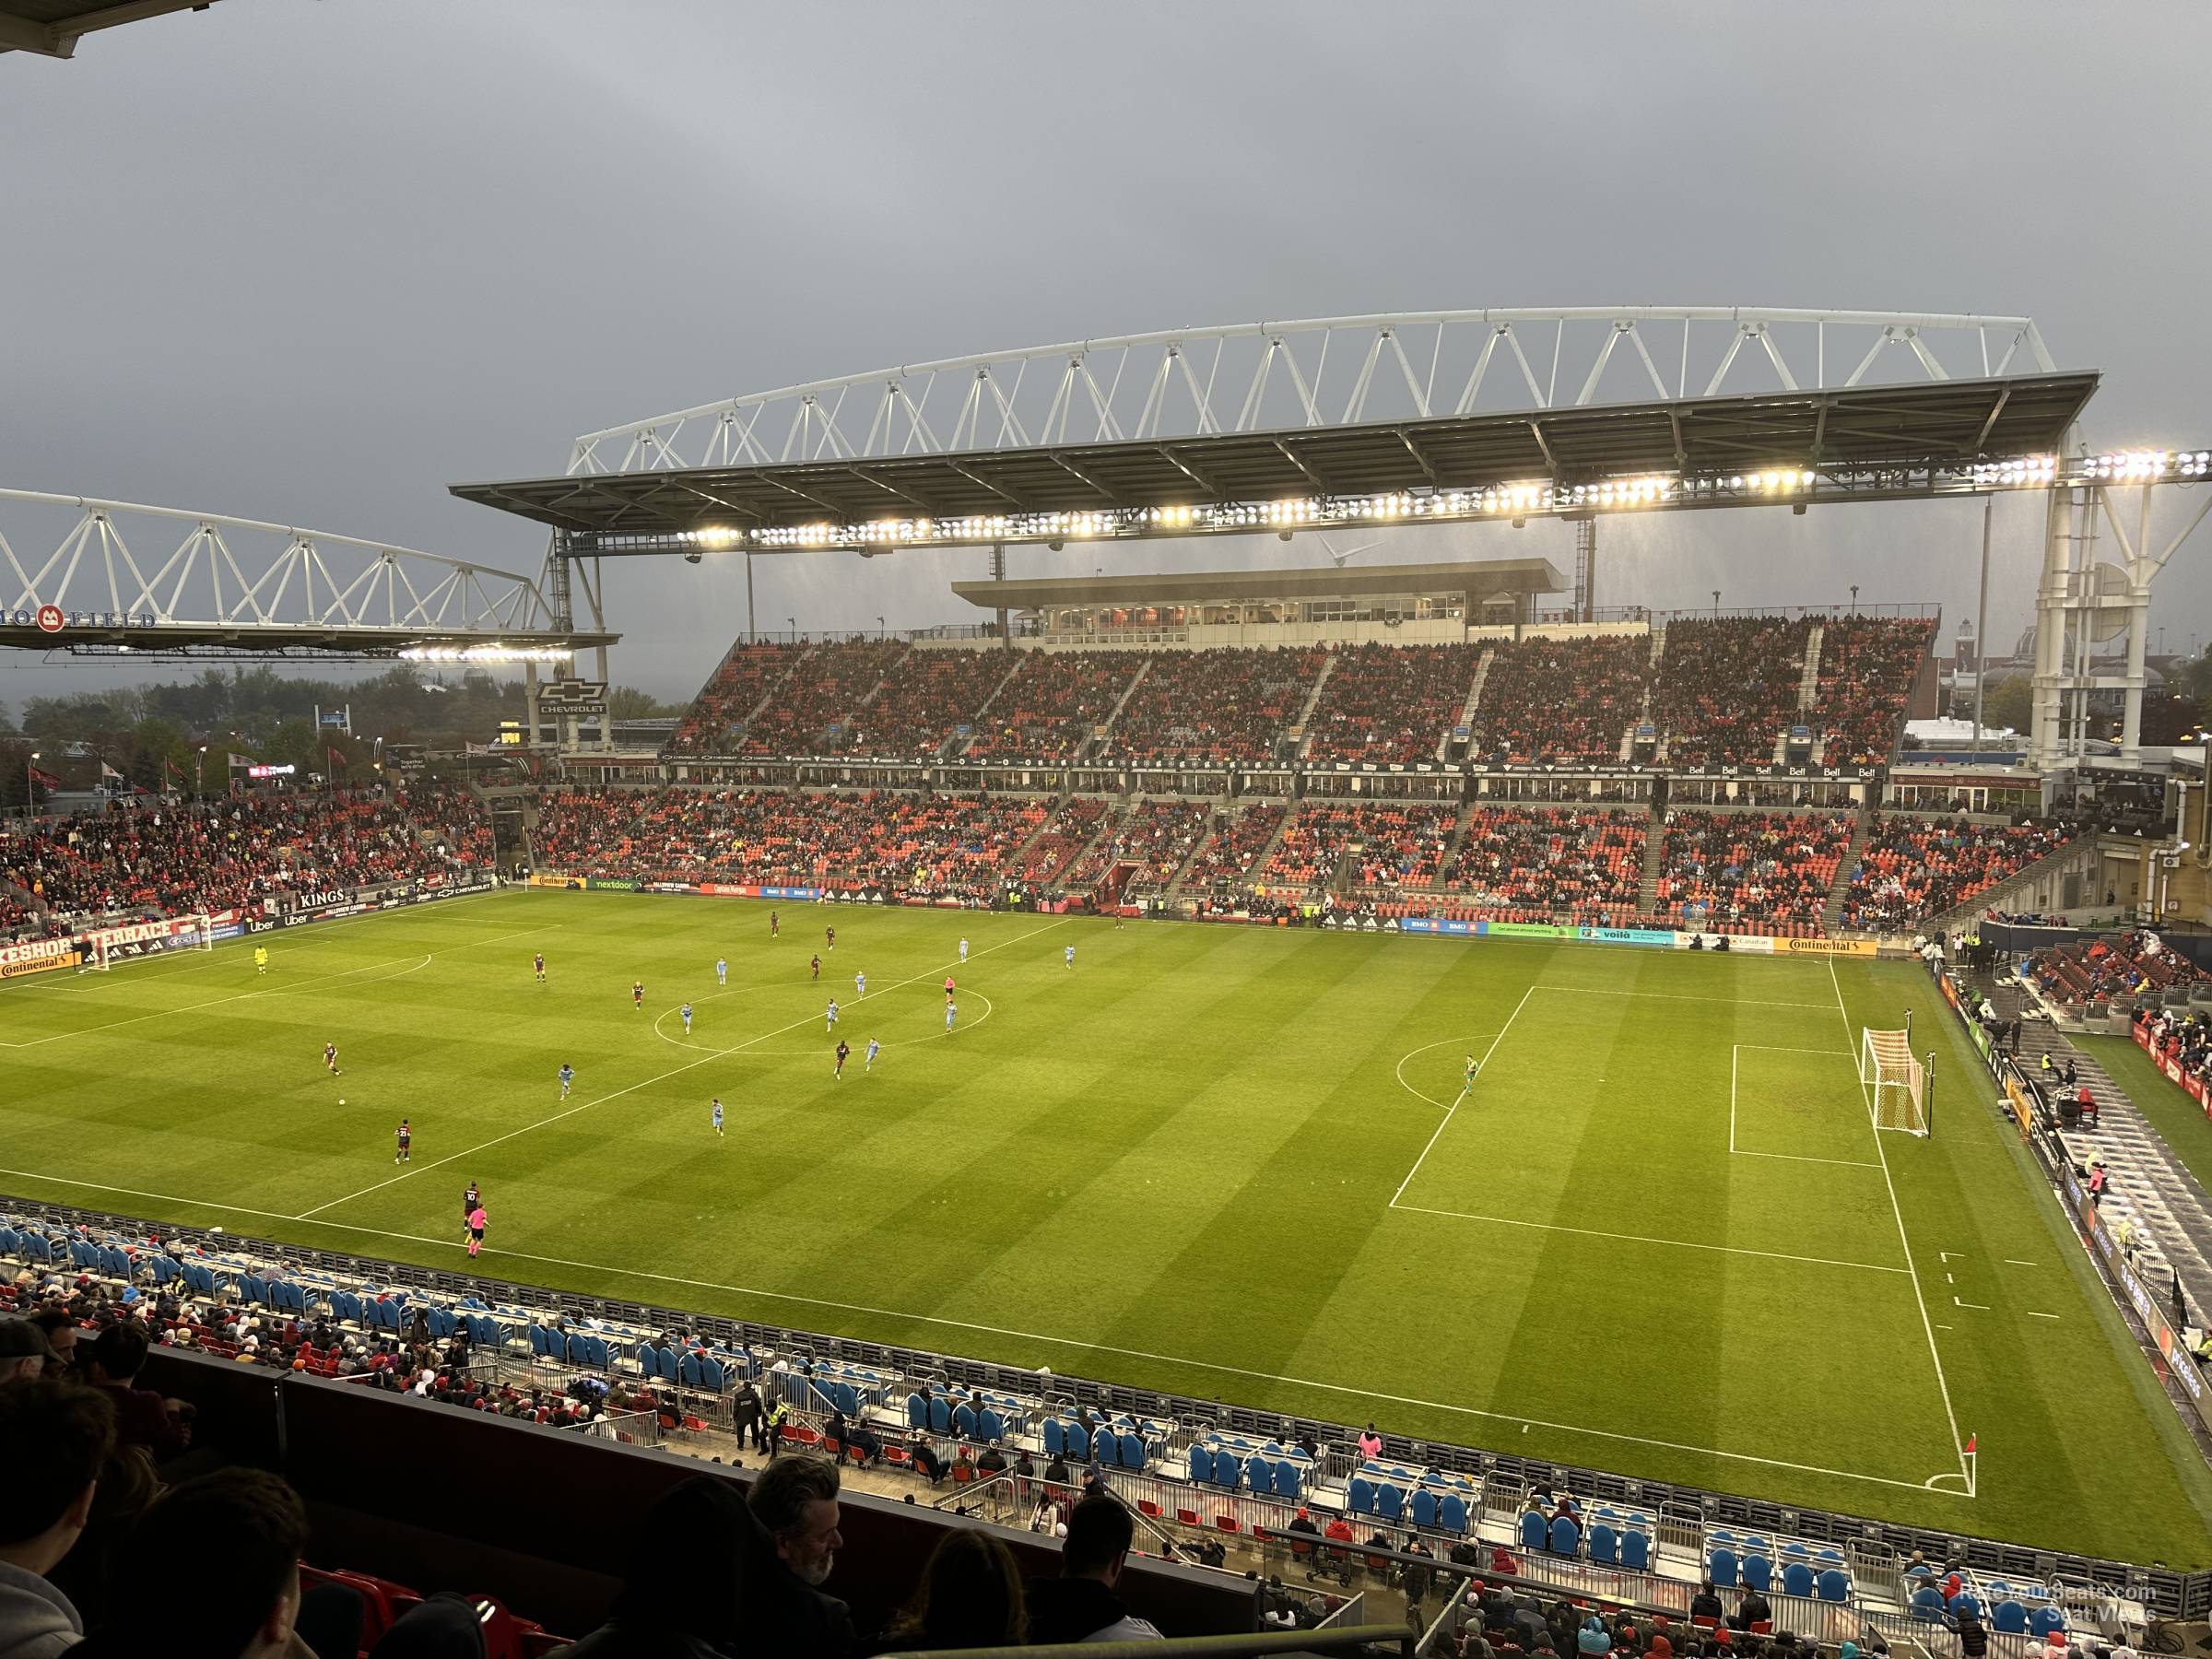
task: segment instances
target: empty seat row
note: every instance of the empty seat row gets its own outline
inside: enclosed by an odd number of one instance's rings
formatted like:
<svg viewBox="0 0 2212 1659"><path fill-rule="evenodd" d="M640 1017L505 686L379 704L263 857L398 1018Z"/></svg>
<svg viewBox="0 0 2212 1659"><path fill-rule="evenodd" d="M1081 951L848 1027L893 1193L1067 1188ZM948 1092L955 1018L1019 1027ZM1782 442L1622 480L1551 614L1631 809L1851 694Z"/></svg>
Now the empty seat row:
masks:
<svg viewBox="0 0 2212 1659"><path fill-rule="evenodd" d="M1651 1570L1653 1539L1648 1528L1635 1524L1638 1517L1592 1522L1585 1534L1583 1524L1570 1515L1548 1517L1534 1508L1522 1514L1517 1531L1524 1550L1572 1557L1582 1556L1586 1547L1591 1560L1640 1571Z"/></svg>
<svg viewBox="0 0 2212 1659"><path fill-rule="evenodd" d="M1783 1594L1841 1603L1849 1599L1851 1584L1848 1574L1836 1565L1826 1566L1816 1571L1814 1563L1805 1559L1785 1559L1778 1584L1772 1559L1765 1553L1748 1550L1740 1556L1732 1547L1721 1547L1710 1550L1707 1559L1708 1574L1715 1584L1725 1587L1740 1586L1763 1594L1779 1588ZM1840 1553L1829 1552L1839 1562Z"/></svg>
<svg viewBox="0 0 2212 1659"><path fill-rule="evenodd" d="M1300 1463L1261 1452L1245 1456L1230 1447L1194 1443L1189 1448L1188 1462L1192 1480L1233 1490L1245 1484L1254 1495L1273 1495L1295 1501L1300 1497L1307 1475Z"/></svg>

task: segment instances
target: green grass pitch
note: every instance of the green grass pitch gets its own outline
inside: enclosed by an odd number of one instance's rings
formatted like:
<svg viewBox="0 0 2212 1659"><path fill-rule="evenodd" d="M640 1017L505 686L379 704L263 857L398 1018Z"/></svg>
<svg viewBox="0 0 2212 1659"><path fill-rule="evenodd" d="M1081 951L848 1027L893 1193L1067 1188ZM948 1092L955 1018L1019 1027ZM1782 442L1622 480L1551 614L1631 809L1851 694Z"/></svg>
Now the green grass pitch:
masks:
<svg viewBox="0 0 2212 1659"><path fill-rule="evenodd" d="M0 1190L459 1269L461 1190L481 1182L490 1221L484 1270L518 1279L1034 1365L2033 1544L2192 1568L2212 1563L2212 1486L2017 1145L1988 1109L1966 1049L1914 966L919 911L783 905L775 939L765 903L543 891L511 893L265 935L274 969L256 979L246 945L0 986ZM1860 1027L1896 1027L1908 1006L1939 1070L1934 1138L1873 1132L1855 1073ZM835 1081L822 1011L834 992L855 1057ZM416 1126L412 1165L394 1165L394 1129L404 1113ZM959 1027L944 1033L942 980L959 978ZM323 1071L324 1041L339 1042L342 1077Z"/></svg>

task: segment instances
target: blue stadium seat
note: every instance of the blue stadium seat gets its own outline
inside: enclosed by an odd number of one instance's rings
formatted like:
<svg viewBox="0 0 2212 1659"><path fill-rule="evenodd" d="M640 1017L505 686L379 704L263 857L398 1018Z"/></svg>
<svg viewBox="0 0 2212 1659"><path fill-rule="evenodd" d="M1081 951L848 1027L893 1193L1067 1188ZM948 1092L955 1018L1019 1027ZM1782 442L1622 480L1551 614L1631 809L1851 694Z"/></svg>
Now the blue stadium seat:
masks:
<svg viewBox="0 0 2212 1659"><path fill-rule="evenodd" d="M1712 1548L1708 1557L1708 1575L1718 1587L1732 1588L1740 1582L1737 1559L1733 1550L1724 1547Z"/></svg>
<svg viewBox="0 0 2212 1659"><path fill-rule="evenodd" d="M1739 1565L1745 1587L1764 1595L1772 1588L1772 1568L1771 1560L1764 1554L1746 1554Z"/></svg>
<svg viewBox="0 0 2212 1659"><path fill-rule="evenodd" d="M1782 1573L1782 1586L1784 1594L1795 1596L1809 1597L1815 1594L1815 1580L1810 1565L1806 1561L1791 1560L1784 1564Z"/></svg>
<svg viewBox="0 0 2212 1659"><path fill-rule="evenodd" d="M1457 1535L1465 1535L1468 1529L1468 1512L1465 1500L1456 1494L1448 1494L1440 1502L1438 1523L1441 1530Z"/></svg>
<svg viewBox="0 0 2212 1659"><path fill-rule="evenodd" d="M1932 1586L1924 1584L1912 1592L1909 1605L1911 1618L1919 1622L1939 1624L1943 1622L1944 1614L1942 1598L1938 1591Z"/></svg>
<svg viewBox="0 0 2212 1659"><path fill-rule="evenodd" d="M1438 1501L1434 1494L1425 1489L1417 1489L1412 1496L1410 1511L1415 1526L1427 1530L1434 1530L1438 1523Z"/></svg>
<svg viewBox="0 0 2212 1659"><path fill-rule="evenodd" d="M27 1232L21 1236L21 1253L29 1261L50 1265L53 1260L53 1251L49 1241L41 1235Z"/></svg>
<svg viewBox="0 0 2212 1659"><path fill-rule="evenodd" d="M1298 1465L1287 1459L1278 1459L1275 1465L1275 1489L1277 1496L1295 1502L1300 1497L1301 1475Z"/></svg>
<svg viewBox="0 0 2212 1659"><path fill-rule="evenodd" d="M1121 1467L1132 1470L1141 1470L1145 1466L1146 1452L1143 1441L1134 1432L1124 1432L1118 1435Z"/></svg>
<svg viewBox="0 0 2212 1659"><path fill-rule="evenodd" d="M1117 1436L1102 1429L1094 1438L1095 1461L1102 1467L1114 1467L1119 1465Z"/></svg>
<svg viewBox="0 0 2212 1659"><path fill-rule="evenodd" d="M679 1362L679 1380L682 1386L698 1389L703 1386L700 1354L695 1350L686 1348Z"/></svg>
<svg viewBox="0 0 2212 1659"><path fill-rule="evenodd" d="M949 1436L952 1432L951 1411L950 1405L947 1397L941 1394L932 1394L929 1404L930 1427L933 1433L941 1436Z"/></svg>
<svg viewBox="0 0 2212 1659"><path fill-rule="evenodd" d="M1207 1446L1194 1442L1189 1449L1189 1473L1191 1480L1195 1483L1203 1483L1211 1480L1215 1454ZM1048 1453L1052 1448L1051 1437L1048 1432L1047 1444Z"/></svg>
<svg viewBox="0 0 2212 1659"><path fill-rule="evenodd" d="M1817 1580L1817 1590L1819 1600L1841 1604L1849 1599L1850 1583L1848 1575L1840 1569L1830 1568L1819 1571Z"/></svg>
<svg viewBox="0 0 2212 1659"><path fill-rule="evenodd" d="M1548 1536L1548 1523L1541 1512L1531 1510L1522 1514L1519 1524L1519 1530L1522 1546L1525 1549L1533 1551L1545 1549Z"/></svg>
<svg viewBox="0 0 2212 1659"><path fill-rule="evenodd" d="M1273 1489L1274 1461L1255 1453L1244 1461L1244 1469L1250 1491L1256 1495L1271 1494Z"/></svg>
<svg viewBox="0 0 2212 1659"><path fill-rule="evenodd" d="M1580 1529L1571 1518L1563 1515L1553 1519L1549 1533L1549 1547L1552 1554L1571 1557L1580 1553Z"/></svg>
<svg viewBox="0 0 2212 1659"><path fill-rule="evenodd" d="M2030 1617L2029 1627L2030 1635L2038 1639L2045 1639L2055 1633L2066 1631L2067 1623L2064 1611L2055 1606L2046 1605L2034 1609Z"/></svg>
<svg viewBox="0 0 2212 1659"><path fill-rule="evenodd" d="M1651 1536L1646 1531L1631 1529L1621 1534L1621 1558L1623 1566L1630 1571L1645 1571L1650 1570L1651 1555Z"/></svg>
<svg viewBox="0 0 2212 1659"><path fill-rule="evenodd" d="M1399 1522L1404 1513L1406 1497L1406 1489L1394 1483L1384 1482L1377 1484L1376 1494L1378 1511L1386 1521L1394 1523Z"/></svg>
<svg viewBox="0 0 2212 1659"><path fill-rule="evenodd" d="M1613 1525L1599 1521L1592 1525L1589 1535L1589 1558L1594 1562L1613 1564L1618 1561L1618 1535Z"/></svg>
<svg viewBox="0 0 2212 1659"><path fill-rule="evenodd" d="M1214 1461L1215 1483L1224 1490L1232 1491L1239 1489L1241 1479L1241 1465L1237 1455L1224 1453L1217 1455Z"/></svg>
<svg viewBox="0 0 2212 1659"><path fill-rule="evenodd" d="M109 1245L100 1253L102 1270L108 1277L128 1282L136 1277L131 1260L122 1249Z"/></svg>
<svg viewBox="0 0 2212 1659"><path fill-rule="evenodd" d="M955 1434L960 1439L971 1441L975 1438L977 1419L973 1408L965 1402L960 1402L952 1411L952 1421Z"/></svg>
<svg viewBox="0 0 2212 1659"><path fill-rule="evenodd" d="M20 1236L14 1228L0 1223L0 1254L15 1255L18 1253L20 1246Z"/></svg>
<svg viewBox="0 0 2212 1659"><path fill-rule="evenodd" d="M712 1355L701 1355L699 1363L700 1385L706 1391L717 1394L723 1393L725 1383L725 1368L721 1360Z"/></svg>
<svg viewBox="0 0 2212 1659"><path fill-rule="evenodd" d="M988 1407L979 1414L978 1434L985 1441L995 1444L1002 1441L1006 1433L1004 1417L994 1408Z"/></svg>
<svg viewBox="0 0 2212 1659"><path fill-rule="evenodd" d="M611 1357L607 1343L600 1336L593 1335L585 1337L584 1342L588 1364L593 1370L604 1372L611 1370Z"/></svg>
<svg viewBox="0 0 2212 1659"><path fill-rule="evenodd" d="M1994 1607L1992 1629L1999 1633L2025 1635L2028 1630L2027 1611L2021 1602L2008 1597L1998 1601ZM1916 1592L1914 1599L1916 1616L1920 1592Z"/></svg>
<svg viewBox="0 0 2212 1659"><path fill-rule="evenodd" d="M1090 1433L1080 1421L1069 1421L1065 1426L1066 1456L1079 1462L1088 1460L1090 1453Z"/></svg>
<svg viewBox="0 0 2212 1659"><path fill-rule="evenodd" d="M544 1326L534 1321L528 1328L528 1336L533 1358L551 1358L549 1344L551 1333Z"/></svg>
<svg viewBox="0 0 2212 1659"><path fill-rule="evenodd" d="M1359 1514L1374 1513L1376 1506L1375 1488L1365 1477L1354 1476L1348 1483L1348 1500L1352 1512Z"/></svg>
<svg viewBox="0 0 2212 1659"><path fill-rule="evenodd" d="M1963 1592L1951 1598L1947 1609L1954 1618L1962 1618L1970 1615L1979 1621L1982 1618L1983 1610L1979 1598L1971 1593Z"/></svg>

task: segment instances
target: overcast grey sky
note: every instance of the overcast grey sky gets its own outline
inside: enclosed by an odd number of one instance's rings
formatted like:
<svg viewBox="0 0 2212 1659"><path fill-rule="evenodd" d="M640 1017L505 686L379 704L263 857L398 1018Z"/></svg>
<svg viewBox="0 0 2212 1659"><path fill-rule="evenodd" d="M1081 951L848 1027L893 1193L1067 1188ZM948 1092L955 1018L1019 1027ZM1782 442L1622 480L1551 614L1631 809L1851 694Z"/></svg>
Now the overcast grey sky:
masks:
<svg viewBox="0 0 2212 1659"><path fill-rule="evenodd" d="M0 484L265 517L530 567L544 541L529 525L450 499L448 481L559 472L574 433L746 391L941 356L1186 324L1491 305L1700 303L2030 313L2061 365L2106 372L2088 426L2097 443L2212 441L2204 85L2212 19L2203 4L1533 4L1517 6L1250 4L745 5L724 0L222 0L212 8L88 37L73 62L0 57ZM1662 516L1606 524L1602 602L1671 605L1841 600L1940 601L1947 632L1973 604L1977 506ZM744 618L739 570L631 564L613 594L617 678L688 696ZM946 588L983 563L973 552L760 561L760 614L818 628L969 618ZM2038 515L2023 500L2000 514L1994 637L2029 622ZM2158 615L2171 644L2212 630L2211 529L2162 580ZM1406 557L1545 555L1568 564L1566 529L1405 532ZM1275 543L1153 545L1105 556L1126 571L1321 555ZM0 701L93 682L99 670L0 658Z"/></svg>

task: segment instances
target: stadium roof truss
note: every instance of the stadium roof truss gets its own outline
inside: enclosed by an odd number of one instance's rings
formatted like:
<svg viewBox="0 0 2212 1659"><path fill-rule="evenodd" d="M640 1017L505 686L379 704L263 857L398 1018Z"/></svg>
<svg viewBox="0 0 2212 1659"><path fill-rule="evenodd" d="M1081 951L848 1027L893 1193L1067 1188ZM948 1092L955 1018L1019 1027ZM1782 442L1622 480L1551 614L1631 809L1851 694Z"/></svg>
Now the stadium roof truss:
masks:
<svg viewBox="0 0 2212 1659"><path fill-rule="evenodd" d="M353 537L215 514L28 491L0 490L0 645L105 655L391 657L411 653L481 660L562 661L576 648L605 645L615 636L579 632L556 623L557 608L535 579L483 564Z"/></svg>
<svg viewBox="0 0 2212 1659"><path fill-rule="evenodd" d="M119 4L86 5L80 0L0 0L0 52L19 51L59 58L73 57L77 41L83 35L181 11L206 11L215 0L131 0Z"/></svg>

